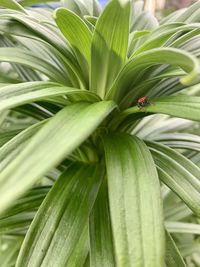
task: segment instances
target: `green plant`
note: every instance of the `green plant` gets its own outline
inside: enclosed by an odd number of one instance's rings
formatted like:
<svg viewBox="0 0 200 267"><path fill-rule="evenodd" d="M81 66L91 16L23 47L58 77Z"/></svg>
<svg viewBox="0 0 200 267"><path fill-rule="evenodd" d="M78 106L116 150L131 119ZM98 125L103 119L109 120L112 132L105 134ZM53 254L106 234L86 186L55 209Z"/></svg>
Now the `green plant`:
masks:
<svg viewBox="0 0 200 267"><path fill-rule="evenodd" d="M58 8L53 15L51 10L25 8L13 0L0 2L6 9L0 9L0 61L9 63L6 74L0 68L0 107L1 113L0 152L1 171L0 178L0 227L3 255L0 255L1 266L12 266L23 267L49 266L58 267L70 266L169 267L186 267L177 245L184 257L188 256L188 264L198 264L198 258L192 258L192 253L199 250L199 242L196 236L200 231L198 220L200 213L200 170L198 166L200 162L200 136L184 132L195 127L195 123L183 120L200 121L200 97L194 95L199 93L200 69L199 59L200 53L200 1L186 10L175 12L158 23L156 19L143 9L143 2L112 0L102 12L96 1L63 1L66 8ZM150 103L143 108L136 106L137 98L148 96ZM180 247L189 240L176 232L190 234L189 252ZM183 119L175 119L168 116L178 117Z"/></svg>

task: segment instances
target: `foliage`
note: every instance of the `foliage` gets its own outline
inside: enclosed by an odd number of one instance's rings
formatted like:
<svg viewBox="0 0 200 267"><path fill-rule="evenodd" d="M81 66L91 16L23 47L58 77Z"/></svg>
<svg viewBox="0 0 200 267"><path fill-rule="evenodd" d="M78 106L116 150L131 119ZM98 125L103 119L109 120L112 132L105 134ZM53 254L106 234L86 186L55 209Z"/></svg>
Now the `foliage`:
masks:
<svg viewBox="0 0 200 267"><path fill-rule="evenodd" d="M200 138L198 134L200 115L200 63L200 1L185 10L180 10L159 21L143 9L143 1L115 0L110 1L103 11L96 0L83 1L79 0L62 1L63 6L52 13L51 9L34 9L25 6L40 2L22 0L18 3L14 0L1 1L0 18L0 108L1 112L0 119L0 217L1 251L0 258L1 266L34 267L46 266L61 267L83 266L156 267L166 266L173 267L198 266L200 247L198 235L200 234L199 218L200 214ZM139 107L136 100L145 96L149 97L145 107Z"/></svg>

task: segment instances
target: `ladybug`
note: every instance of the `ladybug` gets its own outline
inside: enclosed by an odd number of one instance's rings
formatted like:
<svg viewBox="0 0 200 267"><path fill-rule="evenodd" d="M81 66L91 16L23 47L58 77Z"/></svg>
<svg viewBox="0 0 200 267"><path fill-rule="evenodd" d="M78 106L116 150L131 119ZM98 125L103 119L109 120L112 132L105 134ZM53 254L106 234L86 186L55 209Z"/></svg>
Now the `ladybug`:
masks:
<svg viewBox="0 0 200 267"><path fill-rule="evenodd" d="M147 96L146 96L139 98L137 101L137 106L140 108L142 108L148 105L150 105L150 104L149 100Z"/></svg>

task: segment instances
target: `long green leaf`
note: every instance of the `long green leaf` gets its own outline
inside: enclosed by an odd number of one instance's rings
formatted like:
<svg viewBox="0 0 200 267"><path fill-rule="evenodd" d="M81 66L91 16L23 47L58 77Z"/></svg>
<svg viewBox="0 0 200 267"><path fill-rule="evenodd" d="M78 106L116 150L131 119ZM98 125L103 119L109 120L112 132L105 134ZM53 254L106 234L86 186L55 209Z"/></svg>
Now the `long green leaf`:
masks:
<svg viewBox="0 0 200 267"><path fill-rule="evenodd" d="M82 19L72 12L68 10L63 8L60 8L55 11L54 16L56 22L61 31L66 38L74 49L75 52L78 58L79 57L81 53L82 55L89 64L90 60L90 53L92 34L85 23Z"/></svg>
<svg viewBox="0 0 200 267"><path fill-rule="evenodd" d="M200 225L198 224L190 223L178 222L166 221L165 224L166 227L170 233L184 233L196 235L200 235Z"/></svg>
<svg viewBox="0 0 200 267"><path fill-rule="evenodd" d="M182 118L187 119L195 120L199 121L200 119L200 97L196 97L184 95L180 95L182 96L168 96L155 99L155 104L150 105L148 111L154 113L160 113L167 114L173 116Z"/></svg>
<svg viewBox="0 0 200 267"><path fill-rule="evenodd" d="M40 42L45 43L46 46L53 48L54 51L53 54L59 55L65 62L68 68L68 72L70 73L70 78L77 87L77 78L82 80L80 68L76 59L71 50L64 39L60 35L56 27L47 27L50 25L39 22L30 16L23 16L17 13L4 13L0 15L1 20L2 19L2 25L0 25L0 29L7 34L13 34L18 36L22 36L37 40ZM38 47L38 42L37 45Z"/></svg>
<svg viewBox="0 0 200 267"><path fill-rule="evenodd" d="M60 82L64 84L65 84L65 81L64 74L53 63L36 55L31 51L26 50L24 49L7 47L9 48L2 48L1 46L0 51L0 61L15 63L18 63L26 66L33 69L37 70L46 75L46 76L54 81Z"/></svg>
<svg viewBox="0 0 200 267"><path fill-rule="evenodd" d="M70 97L75 100L84 101L94 102L99 100L98 96L92 93L85 90L76 89L71 87L64 87L59 84L48 82L28 82L24 83L19 84L6 86L1 88L0 95L0 111L12 108L20 105L25 104L44 99L48 100L48 98L57 96L62 96L67 95L70 99ZM56 103L56 97L55 100Z"/></svg>
<svg viewBox="0 0 200 267"><path fill-rule="evenodd" d="M200 215L200 208L199 204L200 200L200 169L193 163L185 157L179 153L163 145L153 142L147 142L150 149L156 163L158 167L158 171L160 179L178 195L186 204L192 211L198 215Z"/></svg>
<svg viewBox="0 0 200 267"><path fill-rule="evenodd" d="M113 109L115 106L113 102L102 101L94 104L84 103L78 103L66 107L55 115L31 140L25 148L3 171L0 175L0 210L1 212L11 205L15 199L16 199L26 191L40 177L64 159L66 155L73 151L77 147L91 134Z"/></svg>
<svg viewBox="0 0 200 267"><path fill-rule="evenodd" d="M92 34L87 26L83 20L74 13L68 10L63 8L60 8L55 11L54 16L56 22L59 28L68 41L71 45L75 53L81 67L87 79L89 79L89 72L88 74L89 69L90 59Z"/></svg>
<svg viewBox="0 0 200 267"><path fill-rule="evenodd" d="M149 68L149 67L161 64L168 64L181 67L187 74L181 78L181 82L185 85L191 84L199 81L200 71L199 61L192 55L184 51L178 49L172 48L159 48L155 49L152 49L142 53L134 57L128 61L119 74L114 83L112 87L108 93L106 98L110 99L110 98L114 99L119 102L128 92L133 89L136 84L141 82L141 78L143 74L145 69Z"/></svg>
<svg viewBox="0 0 200 267"><path fill-rule="evenodd" d="M129 26L130 0L121 1L123 0L113 0L115 1L110 1L102 13L96 24L95 30L93 35L91 51L91 70L90 85L90 89L95 92L103 98L116 76L124 63L126 59L126 55L128 43Z"/></svg>
<svg viewBox="0 0 200 267"><path fill-rule="evenodd" d="M69 267L74 266L72 261L68 265L71 256L76 248L82 234L86 229L85 228L88 222L89 215L96 197L102 178L102 171L100 166L86 165L82 165L77 164L70 167L57 181L43 203L38 212L27 234L19 255L16 266L19 267L23 266L42 267L46 266L59 267ZM76 266L82 266L84 259L80 259ZM84 257L87 258L87 252Z"/></svg>
<svg viewBox="0 0 200 267"><path fill-rule="evenodd" d="M140 108L136 106L136 105L132 107L125 110L117 119L118 123L124 120L130 121L135 119L139 114L144 114L145 116L147 112L150 113L158 113L165 114L181 118L193 120L200 121L200 97L183 95L179 95L177 96L168 96L162 97L155 99L150 100L150 104L143 108Z"/></svg>
<svg viewBox="0 0 200 267"><path fill-rule="evenodd" d="M187 267L175 243L169 233L166 230L166 255L165 259L166 265L168 267Z"/></svg>
<svg viewBox="0 0 200 267"><path fill-rule="evenodd" d="M160 27L153 32L151 34L145 43L143 44L134 52L132 56L134 56L142 52L158 47L166 46L170 46L171 42L170 40L174 41L175 36L183 35L185 32L189 32L195 29L196 30L199 32L199 28L198 26L194 24L190 25L186 25L181 23L173 23L169 25L164 25Z"/></svg>
<svg viewBox="0 0 200 267"><path fill-rule="evenodd" d="M112 233L110 217L108 198L107 185L105 180L101 187L90 217L90 262L91 266L96 267L100 267L104 266L109 267L113 267L117 265L115 265L114 250L112 238Z"/></svg>
<svg viewBox="0 0 200 267"><path fill-rule="evenodd" d="M123 134L119 135L113 135L105 137L104 143L108 181L108 185L110 209L114 243L117 266L122 267L126 266L147 267L163 266L164 254L164 236L162 210L159 181L154 163L150 153L148 149L142 141L135 137Z"/></svg>
<svg viewBox="0 0 200 267"><path fill-rule="evenodd" d="M162 142L161 143L173 148L187 149L191 150L200 151L200 136L192 134L180 133L165 133L167 134L163 134L157 135L154 139L154 141Z"/></svg>
<svg viewBox="0 0 200 267"><path fill-rule="evenodd" d="M46 3L51 2L55 2L55 0L20 0L20 5L23 6L29 6L39 4L44 3L48 2Z"/></svg>

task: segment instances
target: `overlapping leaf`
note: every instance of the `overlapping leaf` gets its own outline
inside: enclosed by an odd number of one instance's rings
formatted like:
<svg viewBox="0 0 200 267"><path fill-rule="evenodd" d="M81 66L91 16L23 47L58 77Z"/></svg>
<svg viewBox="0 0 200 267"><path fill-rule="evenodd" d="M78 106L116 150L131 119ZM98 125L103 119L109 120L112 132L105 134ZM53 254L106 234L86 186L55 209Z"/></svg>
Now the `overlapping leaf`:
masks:
<svg viewBox="0 0 200 267"><path fill-rule="evenodd" d="M90 265L96 267L100 267L104 266L111 267L117 266L115 264L115 259L113 243L112 231L111 227L110 214L108 199L107 185L105 180L101 187L90 217Z"/></svg>
<svg viewBox="0 0 200 267"><path fill-rule="evenodd" d="M162 134L157 136L154 140L162 143L172 148L176 148L194 150L199 152L200 150L200 136L191 134L179 133L169 133L167 134Z"/></svg>
<svg viewBox="0 0 200 267"><path fill-rule="evenodd" d="M82 249L84 249L84 244L87 239L87 222L101 182L102 174L100 166L86 165L81 166L76 164L67 169L57 181L41 206L29 230L21 249L16 266L30 266L37 267L45 266L64 267L75 266L74 263L75 257L74 260L70 259L73 256L77 256L77 245L81 237ZM80 257L76 266L83 266L84 258ZM86 259L88 253L83 253Z"/></svg>
<svg viewBox="0 0 200 267"><path fill-rule="evenodd" d="M68 10L63 8L60 8L55 11L54 17L57 24L63 34L69 42L71 45L76 55L82 70L85 74L86 78L88 83L89 75L90 53L91 48L91 44L92 34L85 23L82 19L72 12Z"/></svg>
<svg viewBox="0 0 200 267"><path fill-rule="evenodd" d="M1 0L0 6L6 8L15 10L25 12L25 11L21 5L20 4L19 5L17 1L13 0Z"/></svg>
<svg viewBox="0 0 200 267"><path fill-rule="evenodd" d="M57 67L50 62L33 54L33 52L24 49L16 48L0 48L0 60L6 62L18 63L39 71L54 81L60 82L65 84L65 80L64 75Z"/></svg>
<svg viewBox="0 0 200 267"><path fill-rule="evenodd" d="M142 53L128 61L119 74L114 83L112 87L108 93L106 99L113 99L120 103L123 97L139 83L142 77L144 70L154 65L165 64L169 64L175 66L179 66L187 73L185 77L181 78L181 82L186 85L189 84L194 83L199 81L200 73L200 68L198 60L190 54L180 50L171 48L160 48L156 49L152 49Z"/></svg>
<svg viewBox="0 0 200 267"><path fill-rule="evenodd" d="M105 102L107 101L93 104L85 103L79 103L68 106L55 115L31 140L25 148L3 171L0 176L1 193L0 194L1 201L0 210L2 211L13 203L13 201L22 194L40 177L50 169L58 164L68 154L82 143L98 126L108 114L112 111L115 106L112 102ZM52 155L52 148L54 152Z"/></svg>
<svg viewBox="0 0 200 267"><path fill-rule="evenodd" d="M200 197L200 175L199 177L200 169L196 165L179 153L163 145L153 142L146 142L150 148L151 152L153 156L158 169L159 176L162 181L169 187L190 207L192 211L198 215L200 214L200 209L199 205Z"/></svg>
<svg viewBox="0 0 200 267"><path fill-rule="evenodd" d="M48 99L48 98L57 96L63 96L67 95L73 99L85 101L94 102L99 100L98 96L89 92L85 90L76 89L72 87L64 87L58 84L49 82L28 82L26 83L22 83L15 85L11 85L1 88L0 95L0 111L24 104L30 103L36 101ZM56 103L56 97L55 100Z"/></svg>
<svg viewBox="0 0 200 267"><path fill-rule="evenodd" d="M86 15L92 15L97 16L99 15L101 11L101 7L98 1L96 0L89 0L85 1L81 0L62 0L63 5L68 9L74 12L81 17L82 17Z"/></svg>
<svg viewBox="0 0 200 267"><path fill-rule="evenodd" d="M177 222L168 221L164 223L166 224L165 225L169 232L172 233L184 233L200 235L200 225L198 224L191 223Z"/></svg>
<svg viewBox="0 0 200 267"><path fill-rule="evenodd" d="M174 241L168 232L166 231L166 264L167 267L173 267L171 266L178 267L186 267L186 264L185 264L183 259Z"/></svg>

